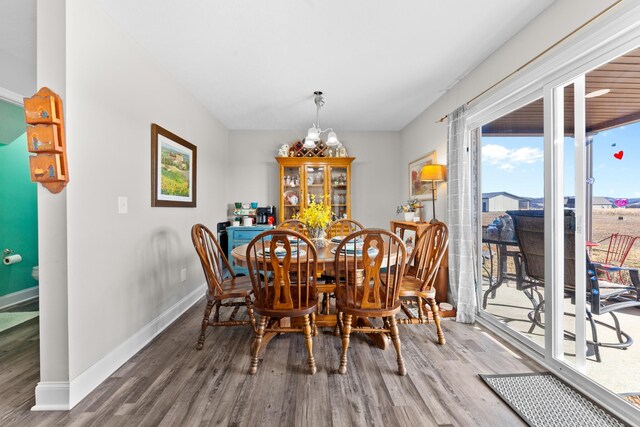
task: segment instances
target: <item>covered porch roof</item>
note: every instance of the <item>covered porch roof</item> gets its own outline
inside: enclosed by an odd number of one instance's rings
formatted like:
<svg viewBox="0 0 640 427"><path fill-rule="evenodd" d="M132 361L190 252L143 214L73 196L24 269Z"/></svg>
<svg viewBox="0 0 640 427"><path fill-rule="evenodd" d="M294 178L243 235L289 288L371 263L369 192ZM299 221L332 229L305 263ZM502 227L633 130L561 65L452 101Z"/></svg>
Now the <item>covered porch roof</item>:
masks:
<svg viewBox="0 0 640 427"><path fill-rule="evenodd" d="M640 48L632 51L587 73L586 78L586 94L608 88L609 92L603 95L586 99L586 128L587 134L594 134L615 127L640 121ZM494 121L483 126L482 131L483 136L541 136L543 132L543 100L539 99ZM565 135L573 135L573 106L574 100L572 87L566 87L565 92Z"/></svg>

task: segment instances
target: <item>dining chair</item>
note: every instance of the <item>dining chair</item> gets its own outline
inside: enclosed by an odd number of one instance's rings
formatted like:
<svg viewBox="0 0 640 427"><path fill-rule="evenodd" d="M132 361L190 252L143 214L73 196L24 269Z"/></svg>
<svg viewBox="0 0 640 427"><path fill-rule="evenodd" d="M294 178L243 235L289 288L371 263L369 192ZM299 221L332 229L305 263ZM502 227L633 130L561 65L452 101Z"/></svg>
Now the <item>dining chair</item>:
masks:
<svg viewBox="0 0 640 427"><path fill-rule="evenodd" d="M250 371L251 375L257 372L258 356L266 333L275 334L289 332L303 332L308 354L308 364L311 375L316 373L316 366L312 348L312 331L315 331L315 313L317 309L316 279L317 265L317 254L316 249L309 239L300 233L287 229L277 228L259 234L249 244L246 251L246 258L254 295L254 310L260 317L257 326L251 352L252 357ZM302 327L280 326L282 322L278 321L285 318L302 318Z"/></svg>
<svg viewBox="0 0 640 427"><path fill-rule="evenodd" d="M400 289L400 298L403 303L402 308L408 318L399 319L397 323L406 324L425 324L430 323L429 319L424 310L425 302L429 307L433 316L433 320L436 326L438 341L439 345L444 345L446 341L441 327L438 307L436 301L436 291L434 284L439 267L447 248L449 239L447 226L442 222L434 222L427 229L418 239L407 264ZM417 303L417 317L413 314L405 303Z"/></svg>
<svg viewBox="0 0 640 427"><path fill-rule="evenodd" d="M208 287L206 296L207 301L201 326L201 332L196 346L196 350L201 350L204 344L207 327L212 326L233 326L250 324L255 327L255 320L252 307L252 285L249 277L236 277L232 268L218 242L209 228L202 224L196 224L192 227L191 234L193 244L201 262ZM220 321L219 316L220 307L235 307L227 321ZM246 306L249 320L235 320L237 313L241 306ZM212 320L210 318L214 305L216 309ZM225 277L224 271L225 267L229 277ZM243 301L232 301L238 298L243 298Z"/></svg>
<svg viewBox="0 0 640 427"><path fill-rule="evenodd" d="M339 236L345 236L357 231L364 229L364 226L360 222L350 219L338 219L329 224L326 230L326 234L328 239L330 239Z"/></svg>
<svg viewBox="0 0 640 427"><path fill-rule="evenodd" d="M302 221L295 219L290 219L284 221L276 227L279 229L283 229L292 230L299 233L305 235L303 236L308 236L307 226Z"/></svg>
<svg viewBox="0 0 640 427"><path fill-rule="evenodd" d="M406 247L400 238L391 232L380 229L365 229L348 235L335 249L334 269L336 276L336 298L337 320L342 337L342 352L340 361L339 372L344 375L347 370L347 354L351 332L370 333L386 333L390 335L397 354L398 373L406 376L406 370L401 351L401 344L395 315L402 309L399 296L406 260ZM368 318L383 318L383 325L380 329L369 323Z"/></svg>
<svg viewBox="0 0 640 427"><path fill-rule="evenodd" d="M326 235L327 239L330 239L341 236L346 236L354 232L364 229L364 227L360 222L350 219L339 219L330 223L326 230ZM333 275L322 273L321 278L323 283L319 283L318 287L318 291L323 297L320 307L322 313L329 314L331 304L330 300L335 288L335 278ZM335 334L339 334L338 329Z"/></svg>

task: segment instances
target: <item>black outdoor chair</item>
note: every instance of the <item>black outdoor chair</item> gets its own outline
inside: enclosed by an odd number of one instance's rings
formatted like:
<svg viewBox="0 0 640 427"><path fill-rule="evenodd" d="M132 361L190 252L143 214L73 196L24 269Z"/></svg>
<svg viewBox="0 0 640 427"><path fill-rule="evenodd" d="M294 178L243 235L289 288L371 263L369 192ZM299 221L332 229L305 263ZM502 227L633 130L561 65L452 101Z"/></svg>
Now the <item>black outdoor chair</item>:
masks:
<svg viewBox="0 0 640 427"><path fill-rule="evenodd" d="M601 361L599 347L605 347L623 349L633 345L633 338L621 330L620 323L615 312L630 307L640 307L639 293L640 285L638 278L638 269L623 267L604 266L590 261L585 248L585 255L587 259L587 307L586 316L591 326L592 340L586 342L592 349L597 362ZM507 211L514 221L516 238L522 254L524 271L529 278L539 282L544 287L544 212L540 210L530 210L526 211ZM564 221L564 254L565 258L564 273L564 289L565 296L575 302L575 217L573 211L565 210ZM625 286L598 279L597 271L611 271L628 270L632 279L633 286ZM598 340L597 325L615 330L618 339L618 343L603 343ZM542 299L529 317L532 322L530 333L537 326L543 326L540 320L540 311L545 307ZM613 318L614 326L609 325L594 319L592 315L602 315L608 313ZM565 336L571 339L575 339L575 335L565 331Z"/></svg>

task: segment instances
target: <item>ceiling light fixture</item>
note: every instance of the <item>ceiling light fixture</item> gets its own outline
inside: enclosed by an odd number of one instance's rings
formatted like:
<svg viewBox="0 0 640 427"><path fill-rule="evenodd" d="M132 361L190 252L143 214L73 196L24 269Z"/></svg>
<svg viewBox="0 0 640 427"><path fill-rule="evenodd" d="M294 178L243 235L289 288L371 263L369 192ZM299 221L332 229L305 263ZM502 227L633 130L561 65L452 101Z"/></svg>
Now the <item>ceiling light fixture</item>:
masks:
<svg viewBox="0 0 640 427"><path fill-rule="evenodd" d="M319 122L319 112L324 104L323 92L319 91L314 91L315 96L314 101L317 108L316 121L311 128L308 129L307 137L305 137L303 146L308 149L314 148L316 144L320 139L321 134L328 131L326 144L329 146L336 146L340 143L336 134L332 128L321 130Z"/></svg>
<svg viewBox="0 0 640 427"><path fill-rule="evenodd" d="M610 89L603 89L599 90L593 91L585 95L585 98L593 98L601 96L606 94L610 92Z"/></svg>

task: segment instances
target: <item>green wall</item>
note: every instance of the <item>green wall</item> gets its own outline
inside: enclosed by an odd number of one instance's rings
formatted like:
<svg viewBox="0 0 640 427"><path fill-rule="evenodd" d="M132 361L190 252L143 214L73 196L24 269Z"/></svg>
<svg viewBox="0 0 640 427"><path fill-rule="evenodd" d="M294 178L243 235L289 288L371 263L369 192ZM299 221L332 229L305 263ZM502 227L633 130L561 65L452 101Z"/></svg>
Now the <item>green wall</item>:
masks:
<svg viewBox="0 0 640 427"><path fill-rule="evenodd" d="M12 293L35 286L39 284L31 277L32 267L38 265L37 192L36 184L30 181L29 164L23 111L20 107L0 101L0 252L6 248L12 249L21 255L23 259L21 263L8 266L0 263L0 296Z"/></svg>

